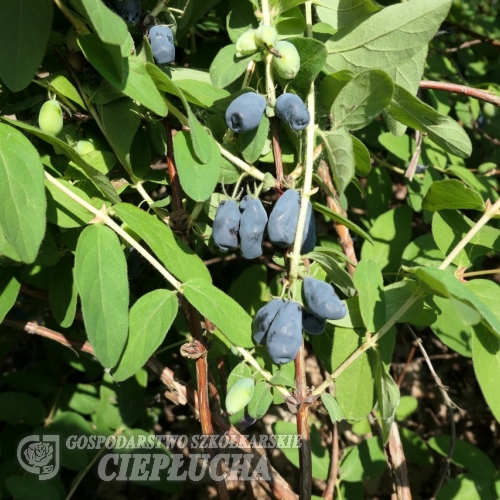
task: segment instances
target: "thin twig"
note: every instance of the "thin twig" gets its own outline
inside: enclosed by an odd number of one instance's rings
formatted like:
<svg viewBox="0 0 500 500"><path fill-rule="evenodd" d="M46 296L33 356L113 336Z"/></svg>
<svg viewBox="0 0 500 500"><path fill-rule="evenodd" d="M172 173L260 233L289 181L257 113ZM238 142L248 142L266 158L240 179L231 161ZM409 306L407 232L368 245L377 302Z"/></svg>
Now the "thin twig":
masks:
<svg viewBox="0 0 500 500"><path fill-rule="evenodd" d="M278 183L281 184L283 181L283 171L282 154L280 142L280 137L279 130L280 124L276 117L271 118L271 124L273 136L273 147L274 157L276 169L276 178Z"/></svg>
<svg viewBox="0 0 500 500"><path fill-rule="evenodd" d="M446 258L439 267L440 270L445 270L465 247L488 221L497 214L500 209L500 197L496 202L487 209L483 215L455 247Z"/></svg>
<svg viewBox="0 0 500 500"><path fill-rule="evenodd" d="M308 411L310 403L306 402L307 394L305 363L304 341L303 341L295 360L295 374L296 396L299 405L297 415L297 433L301 438L301 445L299 451L299 465L300 469L299 486L299 496L300 500L308 500L311 498L312 484L312 468L311 451L310 432L308 420Z"/></svg>
<svg viewBox="0 0 500 500"><path fill-rule="evenodd" d="M334 222L335 229L339 238L339 242L344 253L352 263L357 264L358 260L354 249L354 245L348 229L347 227L337 222ZM336 193L328 165L325 161L321 161L318 170L318 174L323 181L332 193ZM329 194L325 193L327 206L334 212L345 217L346 215L345 211L341 208L336 199ZM355 273L355 266L347 262L347 268L351 276Z"/></svg>
<svg viewBox="0 0 500 500"><path fill-rule="evenodd" d="M396 493L398 500L411 500L412 498L411 491L409 485L407 466L406 461L397 423L393 421L386 450L387 457L391 467L395 484Z"/></svg>
<svg viewBox="0 0 500 500"><path fill-rule="evenodd" d="M421 148L423 136L420 131L416 130L415 133L416 144L414 152L406 170L405 177L411 181L413 178L417 167L421 152Z"/></svg>
<svg viewBox="0 0 500 500"><path fill-rule="evenodd" d="M446 21L446 24L454 28L459 31L472 37L480 40L485 43L487 43L495 47L500 49L500 41L490 38L477 32L458 24L451 22Z"/></svg>
<svg viewBox="0 0 500 500"><path fill-rule="evenodd" d="M480 100L491 103L497 106L500 106L500 96L491 93L486 91L462 85L445 82L435 81L420 81L420 88L424 89L441 90L452 93L456 93L468 96Z"/></svg>
<svg viewBox="0 0 500 500"><path fill-rule="evenodd" d="M454 418L454 408L456 406L449 396L440 378L435 371L421 340L415 333L409 324L406 325L422 354L425 359L436 385L440 391L449 414L450 426L450 447L446 459L445 466L441 475L434 493L430 500L434 500L437 496L447 476L448 476L452 457L454 452L456 437L456 432Z"/></svg>

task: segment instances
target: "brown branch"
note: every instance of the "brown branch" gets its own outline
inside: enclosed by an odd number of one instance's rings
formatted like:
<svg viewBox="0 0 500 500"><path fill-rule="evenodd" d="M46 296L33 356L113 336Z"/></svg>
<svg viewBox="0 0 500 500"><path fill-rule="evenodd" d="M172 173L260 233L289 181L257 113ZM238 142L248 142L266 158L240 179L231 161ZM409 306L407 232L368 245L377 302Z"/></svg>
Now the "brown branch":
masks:
<svg viewBox="0 0 500 500"><path fill-rule="evenodd" d="M299 465L300 469L299 486L299 496L300 500L308 500L311 498L312 486L312 466L310 434L308 419L308 411L310 403L306 401L307 395L307 391L305 367L305 356L304 341L303 341L295 360L295 370L296 398L298 402L297 423L297 433L301 440L301 445L299 451Z"/></svg>
<svg viewBox="0 0 500 500"><path fill-rule="evenodd" d="M456 24L452 22L446 22L446 24L465 34L477 39L481 40L482 42L487 43L495 47L500 49L500 41L490 38L477 32L463 26Z"/></svg>
<svg viewBox="0 0 500 500"><path fill-rule="evenodd" d="M167 120L165 120L165 128L167 140L167 154L166 158L169 176L171 183L173 204L175 208L175 211L182 211L182 192L179 178L175 163L175 160L173 147L172 130ZM180 230L182 224L180 220L175 221L176 230Z"/></svg>
<svg viewBox="0 0 500 500"><path fill-rule="evenodd" d="M447 82L429 81L420 81L420 88L424 89L441 90L451 93L455 93L464 95L493 104L500 107L500 97L487 91L452 83Z"/></svg>
<svg viewBox="0 0 500 500"><path fill-rule="evenodd" d="M277 118L273 117L270 121L271 121L271 125L273 134L273 150L276 169L276 175L277 185L281 186L283 179L283 174L282 153L280 143L280 137L279 130L280 124Z"/></svg>
<svg viewBox="0 0 500 500"><path fill-rule="evenodd" d="M332 458L330 470L328 479L326 487L323 492L322 497L326 500L333 500L335 487L337 482L339 460L338 425L336 421L332 425Z"/></svg>
<svg viewBox="0 0 500 500"><path fill-rule="evenodd" d="M164 365L153 356L148 361L146 365L168 388L165 397L176 404L183 404L189 403L196 412L199 404L196 391L186 383L177 379L173 371ZM88 342L72 340L62 334L41 326L34 322L25 322L6 319L1 323L31 334L36 334L55 341L65 346L83 351L92 355L96 354ZM213 421L222 432L229 432L228 436L242 451L253 454L259 458L265 453L252 447L246 438L240 434L238 430L220 415L213 414ZM271 488L273 496L285 500L296 500L296 496L288 484L276 470L268 463L270 480L266 480Z"/></svg>
<svg viewBox="0 0 500 500"><path fill-rule="evenodd" d="M353 242L349 232L348 228L341 224L336 222L334 222L335 229L339 238L339 242L344 253L355 265L358 261L355 252ZM328 164L321 160L318 170L318 174L323 181L331 191L332 193L336 193L329 170ZM336 213L345 217L346 215L345 211L341 208L336 199L328 193L325 193L326 197L326 203L329 208ZM347 264L347 268L352 277L356 268L348 262Z"/></svg>
<svg viewBox="0 0 500 500"><path fill-rule="evenodd" d="M456 437L456 432L454 418L454 409L456 406L449 396L445 387L440 378L435 371L421 340L414 332L410 325L406 324L407 327L414 339L416 345L417 345L425 359L435 383L442 395L444 403L448 410L450 423L450 447L446 459L445 466L443 470L434 493L430 500L434 500L437 496L445 480L449 473L451 461L454 452Z"/></svg>
<svg viewBox="0 0 500 500"><path fill-rule="evenodd" d="M406 460L403 449L398 427L395 421L392 425L389 437L389 441L386 447L386 454L390 464L393 475L396 489L397 500L411 500L412 497L409 484Z"/></svg>

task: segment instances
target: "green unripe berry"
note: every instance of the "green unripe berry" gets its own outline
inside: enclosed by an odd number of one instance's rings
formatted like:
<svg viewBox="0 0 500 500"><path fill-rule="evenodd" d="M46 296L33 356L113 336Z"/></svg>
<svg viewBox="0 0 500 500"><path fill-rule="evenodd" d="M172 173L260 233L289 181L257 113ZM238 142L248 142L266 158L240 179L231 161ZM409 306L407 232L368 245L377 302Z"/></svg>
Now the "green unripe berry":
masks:
<svg viewBox="0 0 500 500"><path fill-rule="evenodd" d="M236 43L236 57L241 57L253 54L259 49L256 42L255 35L256 30L249 30L241 35L238 39Z"/></svg>
<svg viewBox="0 0 500 500"><path fill-rule="evenodd" d="M300 68L300 57L298 52L294 45L286 41L278 41L275 46L276 50L281 54L281 58L275 57L273 59L273 66L279 76L285 79L291 79L296 76Z"/></svg>
<svg viewBox="0 0 500 500"><path fill-rule="evenodd" d="M77 42L77 39L78 35L74 27L75 26L71 26L67 33L66 38L66 44L69 50L73 52L80 52L81 50Z"/></svg>
<svg viewBox="0 0 500 500"><path fill-rule="evenodd" d="M493 104L487 102L483 104L483 113L485 117L490 118L494 118L498 111L498 107Z"/></svg>
<svg viewBox="0 0 500 500"><path fill-rule="evenodd" d="M266 46L270 48L274 47L277 41L278 34L276 30L273 26L266 26L262 25L255 31L255 40L258 46L262 47Z"/></svg>
<svg viewBox="0 0 500 500"><path fill-rule="evenodd" d="M249 378L243 378L233 384L227 394L226 399L226 409L229 414L234 414L246 407L252 398L254 391L255 384L253 379Z"/></svg>
<svg viewBox="0 0 500 500"><path fill-rule="evenodd" d="M60 105L57 101L53 100L49 100L43 104L40 110L38 121L40 129L45 133L51 135L56 136L62 131L63 125L63 118L62 111Z"/></svg>
<svg viewBox="0 0 500 500"><path fill-rule="evenodd" d="M81 140L77 142L76 148L77 152L81 155L84 155L89 153L95 151L96 148L94 146L90 141L86 140Z"/></svg>

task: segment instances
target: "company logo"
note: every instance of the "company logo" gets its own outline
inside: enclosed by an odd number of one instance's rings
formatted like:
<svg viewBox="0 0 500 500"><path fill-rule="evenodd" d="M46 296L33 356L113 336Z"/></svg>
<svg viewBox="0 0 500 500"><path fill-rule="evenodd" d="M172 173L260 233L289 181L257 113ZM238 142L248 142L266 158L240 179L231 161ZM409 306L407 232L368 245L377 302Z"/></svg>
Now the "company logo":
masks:
<svg viewBox="0 0 500 500"><path fill-rule="evenodd" d="M47 480L53 478L59 470L59 436L55 435L30 435L23 439L19 444L17 450L17 458L20 465L27 471L38 476L39 480Z"/></svg>

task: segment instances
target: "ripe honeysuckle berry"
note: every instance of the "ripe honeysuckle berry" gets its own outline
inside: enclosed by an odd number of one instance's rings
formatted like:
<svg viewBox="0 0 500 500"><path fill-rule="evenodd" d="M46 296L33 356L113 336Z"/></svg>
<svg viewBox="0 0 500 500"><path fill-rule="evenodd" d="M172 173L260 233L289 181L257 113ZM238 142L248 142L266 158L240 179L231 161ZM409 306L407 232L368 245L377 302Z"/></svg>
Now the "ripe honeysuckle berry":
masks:
<svg viewBox="0 0 500 500"><path fill-rule="evenodd" d="M247 92L234 99L226 110L225 119L227 126L233 131L239 133L245 133L258 127L264 113L266 106L266 101L264 97L254 92Z"/></svg>
<svg viewBox="0 0 500 500"><path fill-rule="evenodd" d="M312 335L318 335L323 333L325 329L326 325L326 320L315 315L303 308L302 309L302 326L303 330Z"/></svg>
<svg viewBox="0 0 500 500"><path fill-rule="evenodd" d="M259 199L255 199L247 195L243 199L240 203L240 209L242 212L239 230L239 236L242 258L249 259L259 258L262 254L262 242L268 218L262 203Z"/></svg>
<svg viewBox="0 0 500 500"><path fill-rule="evenodd" d="M225 251L236 248L238 245L238 235L241 216L239 208L237 204L234 200L228 200L220 203L215 216L212 232L212 237L214 242L220 250Z"/></svg>
<svg viewBox="0 0 500 500"><path fill-rule="evenodd" d="M279 76L285 79L291 79L296 76L300 68L300 57L298 52L294 45L286 41L280 41L275 44L275 49L280 53L281 57L279 58L275 56L273 59L273 66Z"/></svg>
<svg viewBox="0 0 500 500"><path fill-rule="evenodd" d="M252 398L255 386L254 380L250 378L242 378L234 383L229 390L226 397L226 410L230 415L236 413L246 407Z"/></svg>
<svg viewBox="0 0 500 500"><path fill-rule="evenodd" d="M265 337L272 322L280 309L286 302L282 299L274 299L258 310L253 321L252 331L253 329L253 339L257 344L261 344L265 343Z"/></svg>
<svg viewBox="0 0 500 500"><path fill-rule="evenodd" d="M141 4L140 0L106 0L105 2L109 7L112 10L122 18L126 22L132 24L136 24L140 20L141 14Z"/></svg>
<svg viewBox="0 0 500 500"><path fill-rule="evenodd" d="M262 47L265 46L271 48L273 48L277 42L278 34L276 30L273 26L268 26L262 25L255 31L255 40L258 46Z"/></svg>
<svg viewBox="0 0 500 500"><path fill-rule="evenodd" d="M269 354L274 363L279 364L284 364L293 360L296 356L302 344L302 308L298 302L290 301L285 301L285 303L279 310L269 328L266 339L266 346Z"/></svg>
<svg viewBox="0 0 500 500"><path fill-rule="evenodd" d="M294 242L300 208L300 195L298 191L289 189L282 195L276 203L270 215L267 228L270 241L276 245L284 248L288 247Z"/></svg>
<svg viewBox="0 0 500 500"><path fill-rule="evenodd" d="M251 29L242 34L238 39L236 43L236 57L241 57L253 54L259 49L255 37L256 30Z"/></svg>
<svg viewBox="0 0 500 500"><path fill-rule="evenodd" d="M167 64L173 62L175 59L175 48L173 35L171 29L167 26L161 25L163 26L153 26L149 32L150 43L154 59L157 64Z"/></svg>
<svg viewBox="0 0 500 500"><path fill-rule="evenodd" d="M284 93L277 98L275 105L275 111L278 117L289 125L293 130L298 131L305 129L310 122L310 115L307 107L300 97L291 93Z"/></svg>
<svg viewBox="0 0 500 500"><path fill-rule="evenodd" d="M59 103L54 100L49 100L42 105L39 114L38 121L40 129L45 133L56 137L62 130L63 126L63 114Z"/></svg>
<svg viewBox="0 0 500 500"><path fill-rule="evenodd" d="M301 254L303 255L313 251L316 245L316 224L315 217L311 202L309 200L308 206L305 225L304 230L302 241Z"/></svg>
<svg viewBox="0 0 500 500"><path fill-rule="evenodd" d="M321 318L332 320L336 320L344 318L347 312L346 306L339 298L331 285L322 281L309 277L305 277L303 284L303 294L305 304L310 312Z"/></svg>

